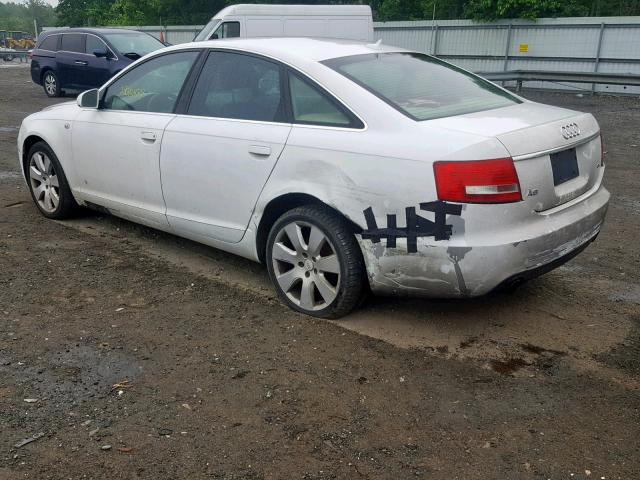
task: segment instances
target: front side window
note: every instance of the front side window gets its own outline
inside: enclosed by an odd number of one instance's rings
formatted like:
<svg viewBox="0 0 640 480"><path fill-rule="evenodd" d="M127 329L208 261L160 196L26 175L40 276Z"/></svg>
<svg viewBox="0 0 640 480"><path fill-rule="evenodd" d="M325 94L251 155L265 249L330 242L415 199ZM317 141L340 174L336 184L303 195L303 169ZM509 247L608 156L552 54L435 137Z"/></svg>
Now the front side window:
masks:
<svg viewBox="0 0 640 480"><path fill-rule="evenodd" d="M80 53L84 53L84 34L63 34L61 43L60 50L70 52Z"/></svg>
<svg viewBox="0 0 640 480"><path fill-rule="evenodd" d="M106 44L102 40L95 36L91 35L87 35L85 49L85 53L92 54L96 51L102 51L100 52L108 51Z"/></svg>
<svg viewBox="0 0 640 480"><path fill-rule="evenodd" d="M352 120L338 105L305 80L292 73L289 73L289 80L293 118L296 123L345 127L351 126Z"/></svg>
<svg viewBox="0 0 640 480"><path fill-rule="evenodd" d="M44 39L38 48L45 50L52 51L57 51L58 47L57 49L59 35L50 35Z"/></svg>
<svg viewBox="0 0 640 480"><path fill-rule="evenodd" d="M278 64L249 55L223 52L211 52L197 82L187 113L191 115L261 121L284 121L286 116L282 99L280 68Z"/></svg>
<svg viewBox="0 0 640 480"><path fill-rule="evenodd" d="M493 109L521 103L519 99L487 81L435 58L420 53L377 53L357 55L326 60L322 63L337 71L377 96L412 119L420 121Z"/></svg>
<svg viewBox="0 0 640 480"><path fill-rule="evenodd" d="M187 51L162 55L145 62L129 71L109 86L103 98L102 108L112 110L122 110L161 113L171 113L174 109L181 89L189 72L199 53L195 51Z"/></svg>
<svg viewBox="0 0 640 480"><path fill-rule="evenodd" d="M223 22L216 30L210 39L214 39L235 38L240 37L240 22Z"/></svg>
<svg viewBox="0 0 640 480"><path fill-rule="evenodd" d="M194 42L203 41L209 40L212 33L220 22L220 19L212 19L208 24L204 26L202 30L195 36L193 40Z"/></svg>

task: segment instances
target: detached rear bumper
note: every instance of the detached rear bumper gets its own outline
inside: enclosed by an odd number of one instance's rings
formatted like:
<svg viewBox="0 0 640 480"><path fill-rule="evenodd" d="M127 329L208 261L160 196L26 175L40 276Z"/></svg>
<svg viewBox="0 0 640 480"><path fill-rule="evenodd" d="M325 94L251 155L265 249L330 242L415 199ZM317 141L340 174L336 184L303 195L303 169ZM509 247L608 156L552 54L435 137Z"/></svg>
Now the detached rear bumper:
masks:
<svg viewBox="0 0 640 480"><path fill-rule="evenodd" d="M538 214L525 228L516 226L508 231L496 231L495 235L465 233L454 236L447 241L419 238L417 253L409 253L402 243L398 241L397 248L387 248L384 239L378 243L358 237L365 261L372 291L382 294L417 295L443 298L479 296L489 292L502 284L527 279L545 273L567 261L585 248L599 234L607 211L610 194L601 184L597 189L563 206ZM473 208L468 208L466 214L473 214Z"/></svg>

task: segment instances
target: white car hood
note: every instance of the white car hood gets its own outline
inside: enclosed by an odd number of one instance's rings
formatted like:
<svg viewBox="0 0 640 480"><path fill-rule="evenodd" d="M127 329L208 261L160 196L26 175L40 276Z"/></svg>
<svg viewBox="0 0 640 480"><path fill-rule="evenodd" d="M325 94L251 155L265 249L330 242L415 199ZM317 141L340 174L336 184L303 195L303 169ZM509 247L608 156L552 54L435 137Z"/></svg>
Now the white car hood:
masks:
<svg viewBox="0 0 640 480"><path fill-rule="evenodd" d="M45 112L50 111L57 110L68 107L70 105L76 105L76 100L71 100L73 101L69 101L56 104L46 107L45 108L41 110L41 112Z"/></svg>

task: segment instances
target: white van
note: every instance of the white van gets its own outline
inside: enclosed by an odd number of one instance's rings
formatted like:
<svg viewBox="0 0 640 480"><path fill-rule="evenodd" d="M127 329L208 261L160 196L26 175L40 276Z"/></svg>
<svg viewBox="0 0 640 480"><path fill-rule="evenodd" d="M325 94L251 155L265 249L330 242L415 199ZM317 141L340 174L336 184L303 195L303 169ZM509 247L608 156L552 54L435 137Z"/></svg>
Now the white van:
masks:
<svg viewBox="0 0 640 480"><path fill-rule="evenodd" d="M367 5L273 5L240 4L223 8L196 36L193 41L202 41L216 39L238 37L246 38L261 37L308 37L346 39L371 42L373 38L373 24L371 8Z"/></svg>

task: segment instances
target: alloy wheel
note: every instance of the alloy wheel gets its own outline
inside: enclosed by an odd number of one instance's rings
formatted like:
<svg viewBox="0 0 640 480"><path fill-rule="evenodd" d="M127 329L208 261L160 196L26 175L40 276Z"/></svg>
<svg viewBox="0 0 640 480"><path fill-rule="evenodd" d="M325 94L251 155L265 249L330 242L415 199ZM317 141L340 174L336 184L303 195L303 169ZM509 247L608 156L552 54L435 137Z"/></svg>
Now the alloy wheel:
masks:
<svg viewBox="0 0 640 480"><path fill-rule="evenodd" d="M53 163L46 153L37 150L30 159L29 168L29 175L30 185L35 199L42 210L48 213L53 213L57 209L60 202L60 186L58 176Z"/></svg>
<svg viewBox="0 0 640 480"><path fill-rule="evenodd" d="M271 258L276 280L280 288L290 300L304 310L311 311L321 310L329 306L336 298L339 291L341 275L340 270L340 262L333 244L320 228L309 223L301 221L295 221L286 225L278 232L272 249Z"/></svg>
<svg viewBox="0 0 640 480"><path fill-rule="evenodd" d="M44 81L45 85L45 89L47 93L51 96L55 95L57 90L56 79L53 75L49 74L47 74Z"/></svg>

